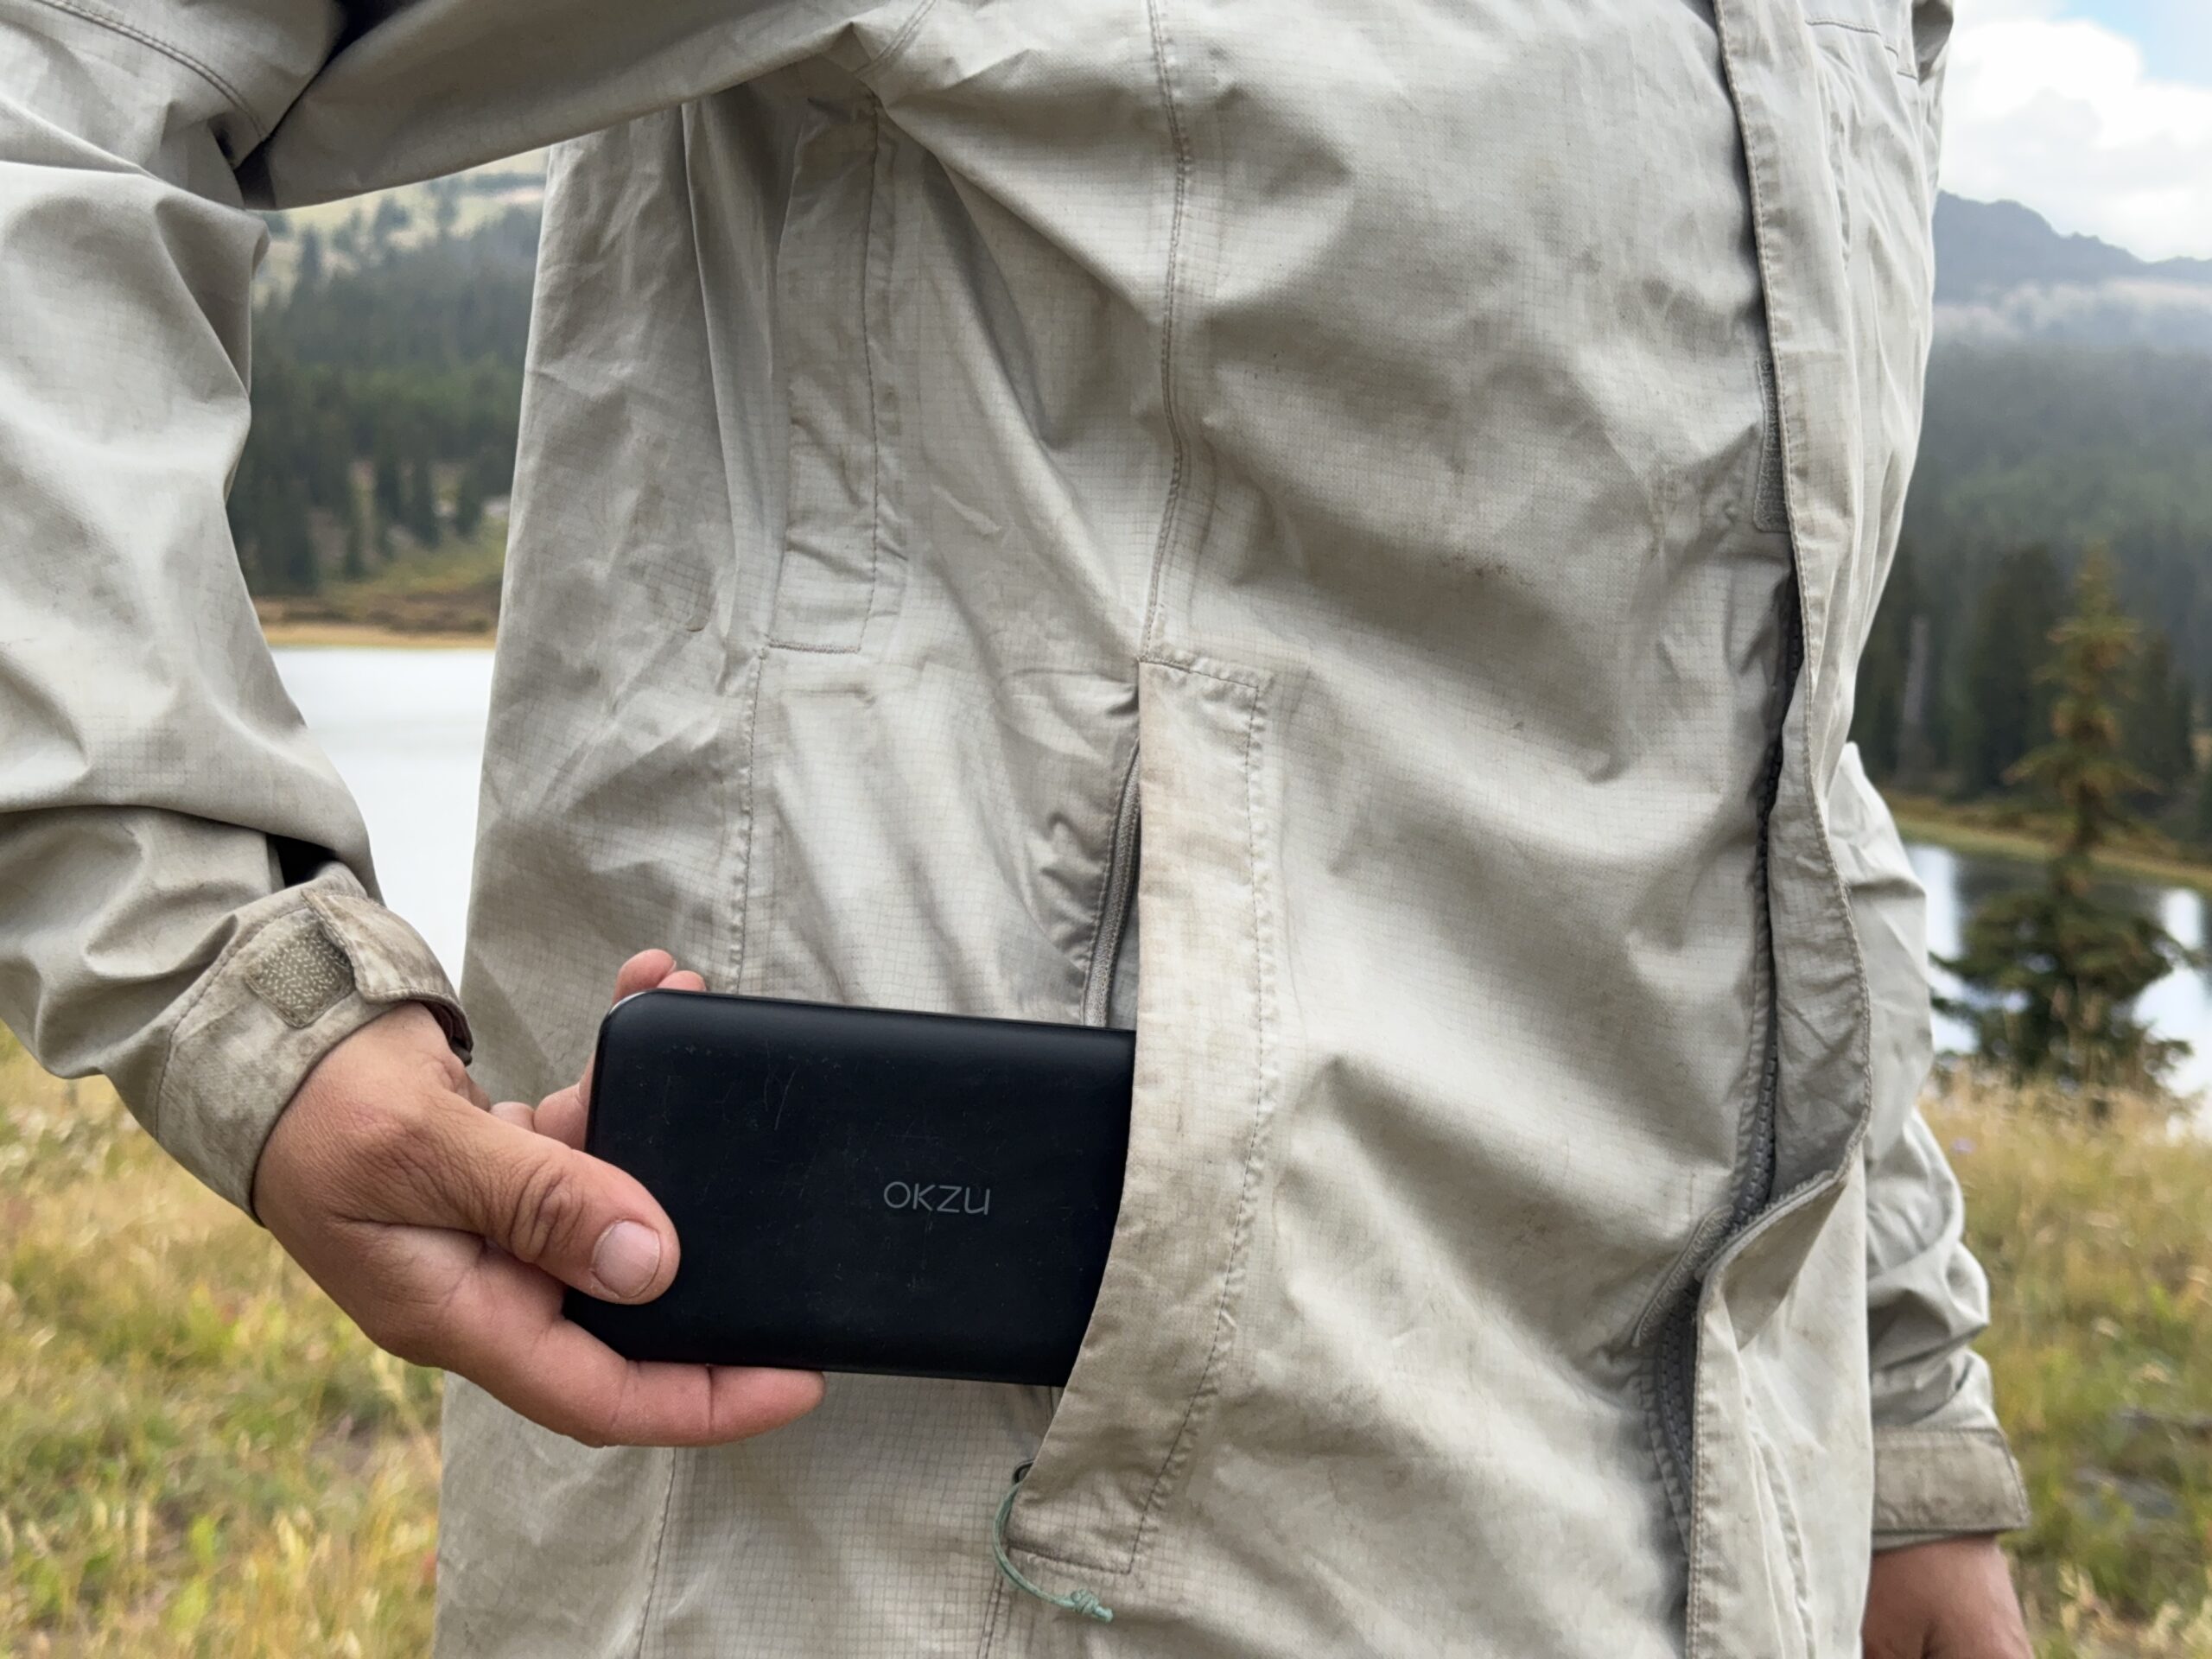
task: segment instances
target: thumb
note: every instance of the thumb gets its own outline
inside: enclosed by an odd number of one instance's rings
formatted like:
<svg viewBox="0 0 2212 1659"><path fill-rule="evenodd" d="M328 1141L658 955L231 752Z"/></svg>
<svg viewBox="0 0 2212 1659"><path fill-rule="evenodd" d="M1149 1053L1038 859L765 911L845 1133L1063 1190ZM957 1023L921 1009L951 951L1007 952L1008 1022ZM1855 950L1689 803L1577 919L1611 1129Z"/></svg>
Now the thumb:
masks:
<svg viewBox="0 0 2212 1659"><path fill-rule="evenodd" d="M674 1225L641 1183L626 1173L546 1135L482 1111L467 1111L447 1116L439 1184L448 1212L438 1223L479 1234L514 1257L586 1294L619 1303L648 1301L665 1290L677 1268L678 1250Z"/></svg>

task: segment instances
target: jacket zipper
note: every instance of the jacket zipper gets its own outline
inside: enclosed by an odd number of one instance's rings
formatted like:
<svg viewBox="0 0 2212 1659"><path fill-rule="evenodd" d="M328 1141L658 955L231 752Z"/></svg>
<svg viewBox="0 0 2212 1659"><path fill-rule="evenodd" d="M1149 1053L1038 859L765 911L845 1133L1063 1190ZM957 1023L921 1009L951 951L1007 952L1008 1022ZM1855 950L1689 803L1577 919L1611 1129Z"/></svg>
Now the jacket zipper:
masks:
<svg viewBox="0 0 2212 1659"><path fill-rule="evenodd" d="M1744 1168L1738 1180L1727 1225L1710 1244L1714 1255L1755 1220L1771 1201L1777 1167L1780 1001L1770 892L1770 826L1785 760L1785 732L1778 729L1769 748L1761 783L1753 887L1758 897L1758 951L1766 988L1763 1059L1749 1126ZM1677 1306L1662 1329L1654 1361L1656 1416L1662 1441L1662 1454L1671 1465L1669 1496L1687 1547L1693 1510L1697 1318L1704 1277L1702 1266L1682 1287ZM1802 634L1795 580L1786 588L1783 676L1783 719L1784 728L1802 664Z"/></svg>
<svg viewBox="0 0 2212 1659"><path fill-rule="evenodd" d="M1109 856L1109 865L1082 1009L1084 1024L1103 1027L1109 1016L1113 983L1133 907L1136 885L1141 817L1138 756L1133 750L1122 785Z"/></svg>

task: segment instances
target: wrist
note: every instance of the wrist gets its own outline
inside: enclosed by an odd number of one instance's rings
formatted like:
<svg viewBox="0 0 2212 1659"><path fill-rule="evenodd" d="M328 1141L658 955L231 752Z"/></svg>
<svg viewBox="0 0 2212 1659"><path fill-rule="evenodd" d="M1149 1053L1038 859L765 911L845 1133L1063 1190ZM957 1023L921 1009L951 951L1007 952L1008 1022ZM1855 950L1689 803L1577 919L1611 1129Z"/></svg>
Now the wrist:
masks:
<svg viewBox="0 0 2212 1659"><path fill-rule="evenodd" d="M175 1027L142 1115L157 1140L204 1183L251 1214L257 1169L269 1136L310 1074L336 1046L402 1005L420 1005L448 1053L465 1059L470 1035L453 989L427 945L398 918L363 896L312 887L289 890L242 930L196 985Z"/></svg>

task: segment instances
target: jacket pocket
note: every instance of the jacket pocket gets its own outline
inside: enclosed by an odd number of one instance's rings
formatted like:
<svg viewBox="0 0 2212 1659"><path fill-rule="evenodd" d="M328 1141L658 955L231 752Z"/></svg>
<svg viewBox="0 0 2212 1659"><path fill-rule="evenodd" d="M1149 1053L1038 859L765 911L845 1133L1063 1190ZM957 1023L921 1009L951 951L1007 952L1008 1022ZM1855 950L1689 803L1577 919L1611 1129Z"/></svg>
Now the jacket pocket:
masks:
<svg viewBox="0 0 2212 1659"><path fill-rule="evenodd" d="M1178 1492L1207 1427L1235 1339L1249 1230L1265 1174L1276 1085L1274 1051L1274 903L1264 826L1265 677L1188 658L1141 664L1139 723L1145 847L1136 899L1143 940L1130 1146L1122 1204L1102 1289L1071 1379L1012 1513L1007 1538L1014 1553L1098 1573L1131 1574Z"/></svg>
<svg viewBox="0 0 2212 1659"><path fill-rule="evenodd" d="M800 98L789 197L777 255L778 340L788 415L785 526L770 636L772 644L813 651L857 652L872 620L889 613L902 574L887 546L885 499L898 412L887 348L893 229L892 181L898 145L885 131L880 106L864 88L824 67Z"/></svg>

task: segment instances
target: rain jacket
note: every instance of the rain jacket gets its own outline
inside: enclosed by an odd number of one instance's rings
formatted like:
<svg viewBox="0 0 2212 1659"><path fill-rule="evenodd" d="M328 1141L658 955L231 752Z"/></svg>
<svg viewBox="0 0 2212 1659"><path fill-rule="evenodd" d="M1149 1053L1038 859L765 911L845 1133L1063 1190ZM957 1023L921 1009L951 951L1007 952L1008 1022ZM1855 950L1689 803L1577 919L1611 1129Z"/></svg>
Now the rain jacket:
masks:
<svg viewBox="0 0 2212 1659"><path fill-rule="evenodd" d="M575 1078L619 960L662 944L722 989L1136 1027L1139 1060L1126 1191L1100 1301L1067 1390L847 1377L798 1426L721 1450L583 1449L452 1382L439 1554L444 1655L1853 1656L1872 1545L2018 1522L2021 1490L1969 1342L1986 1313L1952 1179L1913 1103L1929 1052L1919 889L1845 734L1916 446L1929 314L1942 0L1484 0L1344 6L1305 0L0 0L0 1012L52 1067L106 1071L165 1147L242 1205L270 1122L316 1057L395 1000L429 1001L495 1097L531 1097ZM553 143L462 995L377 892L361 821L278 685L232 558L222 496L247 423L249 293L267 207L335 197ZM1007 1522L1012 1562L1048 1590L1090 1589L1118 1615L1098 1624L1017 1592L992 1561L989 1523L1014 1469L1034 1460Z"/></svg>

